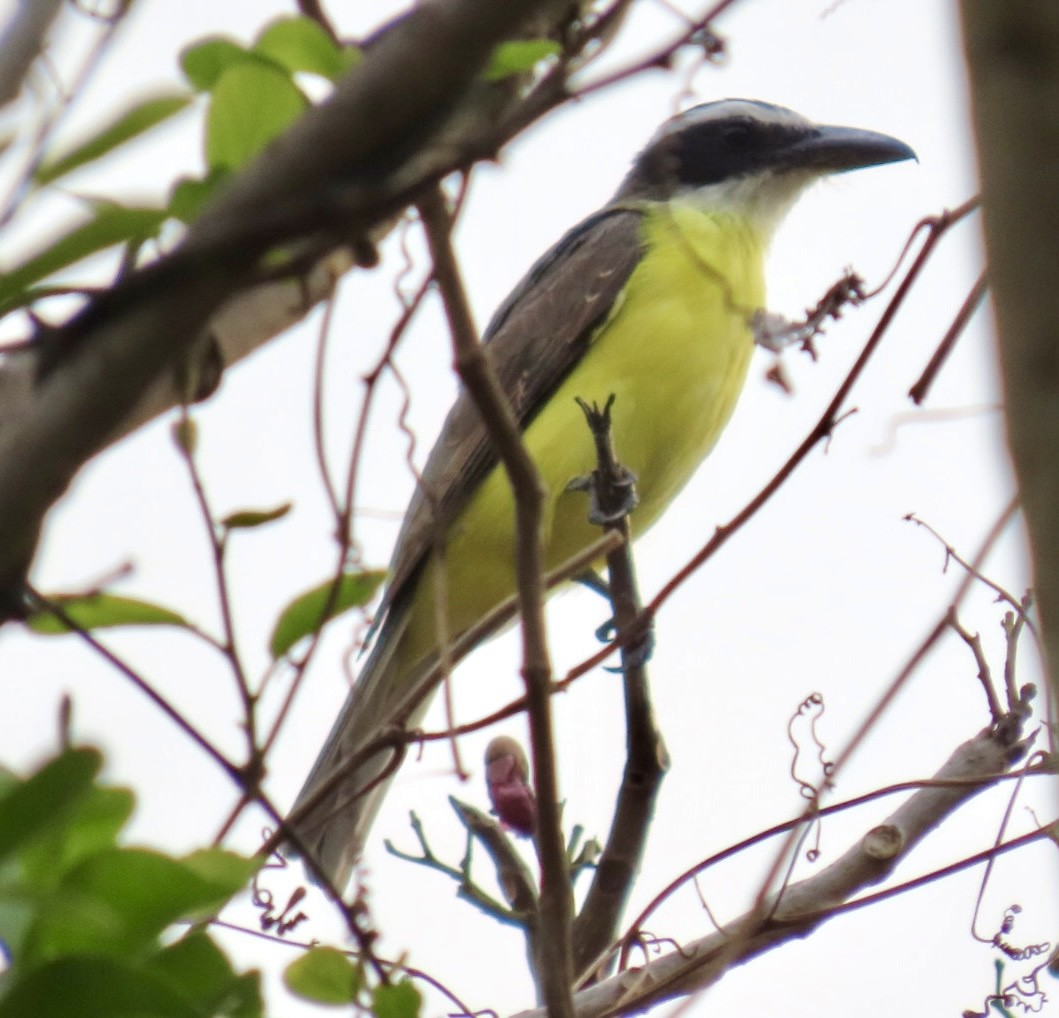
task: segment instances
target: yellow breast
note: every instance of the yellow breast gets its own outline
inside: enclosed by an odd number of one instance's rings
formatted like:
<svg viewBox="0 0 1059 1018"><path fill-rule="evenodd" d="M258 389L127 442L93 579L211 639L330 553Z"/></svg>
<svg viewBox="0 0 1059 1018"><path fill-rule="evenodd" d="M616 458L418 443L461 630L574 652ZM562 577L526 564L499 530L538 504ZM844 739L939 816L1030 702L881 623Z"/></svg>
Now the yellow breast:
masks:
<svg viewBox="0 0 1059 1018"><path fill-rule="evenodd" d="M689 205L671 204L654 207L644 219L645 256L632 274L619 302L583 358L529 426L524 439L548 487L545 542L546 567L554 568L601 535L598 528L587 523L588 500L583 493L565 491L569 481L595 468L594 444L575 397L602 404L613 392L613 439L619 460L637 473L640 504L632 518L633 532L640 535L654 522L712 448L730 416L745 378L753 346L748 320L764 303L763 244L753 227L729 215L708 214ZM513 501L505 473L499 466L490 473L452 529L445 551L445 587L448 592L447 629L454 636L513 592ZM436 583L430 569L419 584L410 639L419 646L409 657L431 650L425 608Z"/></svg>

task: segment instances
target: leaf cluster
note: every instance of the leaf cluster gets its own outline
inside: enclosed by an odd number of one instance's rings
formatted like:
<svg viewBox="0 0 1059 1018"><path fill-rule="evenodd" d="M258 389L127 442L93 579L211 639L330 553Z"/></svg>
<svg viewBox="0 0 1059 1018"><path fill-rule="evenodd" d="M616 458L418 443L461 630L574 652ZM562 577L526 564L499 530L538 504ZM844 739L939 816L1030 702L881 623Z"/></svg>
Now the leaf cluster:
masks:
<svg viewBox="0 0 1059 1018"><path fill-rule="evenodd" d="M395 983L376 985L368 992L363 967L351 960L347 954L333 947L319 946L311 949L288 966L284 972L284 982L291 992L304 999L318 1004L338 1006L356 1002L378 1018L417 1018L421 1010L422 996L407 977Z"/></svg>
<svg viewBox="0 0 1059 1018"><path fill-rule="evenodd" d="M315 21L296 16L270 22L249 47L221 36L204 40L183 51L180 64L188 87L176 94L155 95L138 102L65 151L42 161L31 181L37 189L64 183L73 172L95 163L195 105L205 104L204 173L199 177L175 180L161 206L130 206L111 200L83 198L86 216L0 277L0 314L30 305L61 290L44 282L93 255L121 246L126 264L134 260L145 243L157 240L168 222L192 223L226 179L256 156L311 104L302 82L306 74L334 82L360 59L359 49L337 45Z"/></svg>
<svg viewBox="0 0 1059 1018"><path fill-rule="evenodd" d="M0 977L0 1018L53 1018L160 1016L167 1018L255 1018L263 1013L258 972L238 973L208 933L194 927L173 940L173 925L209 918L245 885L260 863L219 849L204 849L180 858L119 844L119 835L134 807L131 791L98 782L103 759L94 749L71 748L49 761L26 780L0 770L0 942L8 964Z"/></svg>

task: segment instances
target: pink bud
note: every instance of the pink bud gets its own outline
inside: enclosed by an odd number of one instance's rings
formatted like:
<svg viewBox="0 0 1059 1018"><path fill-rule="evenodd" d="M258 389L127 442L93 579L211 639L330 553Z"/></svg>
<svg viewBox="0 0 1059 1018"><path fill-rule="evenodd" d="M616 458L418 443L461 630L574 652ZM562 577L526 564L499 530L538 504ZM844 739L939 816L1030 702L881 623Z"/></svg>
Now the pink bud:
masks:
<svg viewBox="0 0 1059 1018"><path fill-rule="evenodd" d="M534 833L536 824L536 805L534 793L528 782L529 770L526 755L519 743L507 736L500 736L490 741L485 754L486 780L487 788L494 813L505 827L527 837Z"/></svg>

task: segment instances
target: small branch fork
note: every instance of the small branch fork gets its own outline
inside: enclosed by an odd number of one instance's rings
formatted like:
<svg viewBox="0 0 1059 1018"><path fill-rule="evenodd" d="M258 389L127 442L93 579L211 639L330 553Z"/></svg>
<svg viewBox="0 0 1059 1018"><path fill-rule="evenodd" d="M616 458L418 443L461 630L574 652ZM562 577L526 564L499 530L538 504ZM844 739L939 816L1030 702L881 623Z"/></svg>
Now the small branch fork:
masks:
<svg viewBox="0 0 1059 1018"><path fill-rule="evenodd" d="M639 594L630 549L629 512L636 506L635 476L617 461L610 436L613 396L602 409L579 400L597 447L598 467L591 474L572 483L570 489L586 491L591 498L590 520L620 537L607 553L609 583L607 590L614 612L612 624L622 637L622 675L626 712L627 760L607 843L594 866L594 878L573 925L572 950L578 985L596 980L612 956L611 948L641 862L657 793L668 766L668 754L655 721L645 667L650 647L650 632L642 629ZM419 843L419 855L407 854L386 843L391 854L442 872L460 884L459 895L500 921L523 928L533 959L541 959L546 926L534 882L503 826L469 805L451 800L468 833L467 851L459 867L439 861L430 848L418 819L413 815L412 826ZM489 855L510 908L500 904L474 884L471 874L471 845L478 840ZM593 860L597 849L587 845L580 858Z"/></svg>
<svg viewBox="0 0 1059 1018"><path fill-rule="evenodd" d="M798 821L783 826L788 834L753 908L723 929L645 965L642 969L625 973L576 995L577 1014L583 1018L641 1010L658 1002L701 990L720 978L727 969L791 938L804 936L826 919L992 857L998 852L1020 847L1032 840L1048 836L1048 827L944 869L941 873L849 902L854 892L885 879L917 843L967 800L994 783L1026 752L1030 742L1021 736L1034 690L1026 686L1008 711L978 736L958 748L930 783L911 796L884 824L870 831L860 843L814 877L771 891L804 824L813 822L822 812L815 803ZM981 564L1015 510L1012 504L1000 516L970 564L953 600L839 756L831 773L843 766L873 724L935 644L951 626L952 615L973 582L980 577ZM646 917L645 912L633 926L637 932ZM673 884L658 900L672 892ZM638 932L626 936L628 943Z"/></svg>
<svg viewBox="0 0 1059 1018"><path fill-rule="evenodd" d="M855 892L886 879L915 846L961 805L992 784L1025 752L1026 745L1010 728L989 728L959 747L930 782L926 783L881 824L873 828L852 848L814 876L789 885L721 930L685 945L638 968L630 969L578 993L575 1000L578 1018L592 1018L640 1012L659 1003L702 990L720 978L725 971L787 941L802 938L824 922L848 910L865 906L921 882L915 881L849 902ZM1020 848L1029 842L1049 836L1046 828L999 847L999 851ZM945 871L976 864L998 852L995 847ZM541 1011L526 1011L516 1018L543 1018Z"/></svg>

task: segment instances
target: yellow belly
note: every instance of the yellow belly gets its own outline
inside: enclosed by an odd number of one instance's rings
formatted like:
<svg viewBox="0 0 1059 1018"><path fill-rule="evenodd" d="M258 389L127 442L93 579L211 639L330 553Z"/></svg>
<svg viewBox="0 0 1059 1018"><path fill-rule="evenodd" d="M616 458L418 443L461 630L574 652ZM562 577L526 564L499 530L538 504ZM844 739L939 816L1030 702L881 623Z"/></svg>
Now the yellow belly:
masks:
<svg viewBox="0 0 1059 1018"><path fill-rule="evenodd" d="M729 216L706 215L692 208L668 205L645 216L644 229L649 253L632 273L620 303L583 358L527 429L524 440L547 486L544 539L546 569L555 568L600 536L600 529L588 523L588 499L584 493L565 491L569 482L596 467L594 444L575 397L601 404L614 393L612 436L618 459L637 474L640 503L631 520L636 536L651 526L711 450L729 418L745 379L754 343L747 323L754 311L764 306L763 245L751 227ZM514 592L513 498L504 470L498 466L489 474L451 530L445 548L446 627L450 637L461 632ZM421 576L399 653L402 671L432 653L436 647L434 593L439 587L433 564Z"/></svg>

